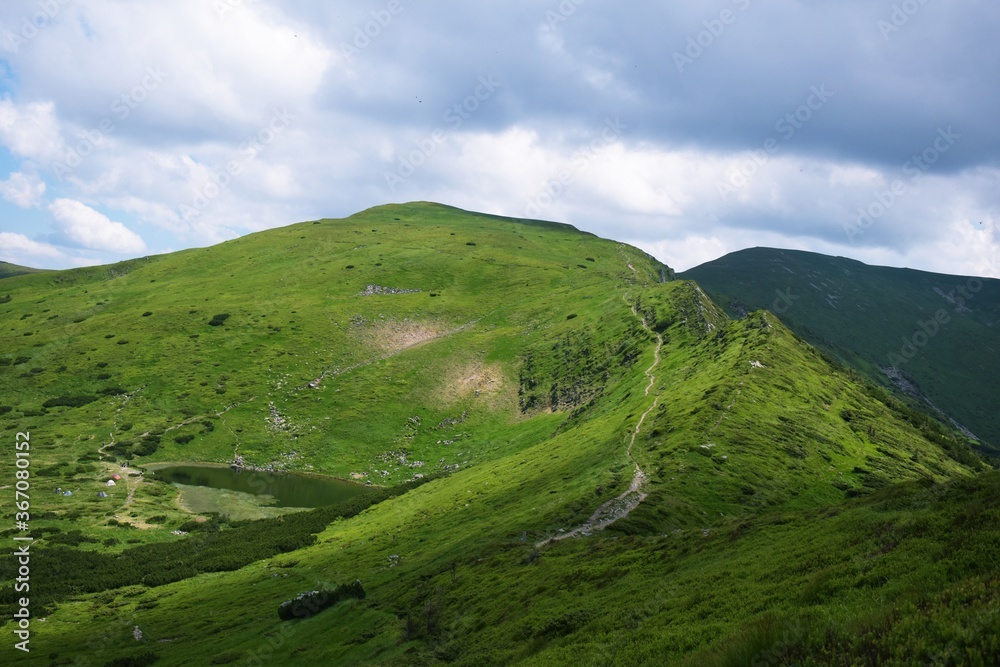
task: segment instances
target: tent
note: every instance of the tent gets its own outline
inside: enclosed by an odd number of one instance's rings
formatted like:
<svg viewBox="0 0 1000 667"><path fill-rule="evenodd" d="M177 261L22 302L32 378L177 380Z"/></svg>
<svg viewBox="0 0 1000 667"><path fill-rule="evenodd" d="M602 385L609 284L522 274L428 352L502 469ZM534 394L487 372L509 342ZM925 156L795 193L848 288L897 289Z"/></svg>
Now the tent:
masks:
<svg viewBox="0 0 1000 667"><path fill-rule="evenodd" d="M108 494L106 492L102 491L97 494L97 496L100 498L104 498L108 497Z"/></svg>
<svg viewBox="0 0 1000 667"><path fill-rule="evenodd" d="M114 480L119 480L121 479L120 475L116 474L115 474L112 476Z"/></svg>
<svg viewBox="0 0 1000 667"><path fill-rule="evenodd" d="M116 486L116 482L112 479L109 479L106 484L106 486L111 487L112 487Z"/></svg>
<svg viewBox="0 0 1000 667"><path fill-rule="evenodd" d="M63 496L70 497L68 496L72 496L72 492L68 490L63 492Z"/></svg>

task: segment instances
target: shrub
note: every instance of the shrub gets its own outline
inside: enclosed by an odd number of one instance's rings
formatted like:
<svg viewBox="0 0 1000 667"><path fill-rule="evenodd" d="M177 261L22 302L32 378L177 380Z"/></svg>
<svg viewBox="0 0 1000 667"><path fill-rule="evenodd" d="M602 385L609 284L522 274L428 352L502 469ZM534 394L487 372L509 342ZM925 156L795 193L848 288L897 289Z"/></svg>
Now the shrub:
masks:
<svg viewBox="0 0 1000 667"><path fill-rule="evenodd" d="M182 435L174 437L174 441L179 444L186 444L190 442L194 439L194 435Z"/></svg>
<svg viewBox="0 0 1000 667"><path fill-rule="evenodd" d="M147 311L142 314L142 317L148 317L152 315L154 313L151 311Z"/></svg>
<svg viewBox="0 0 1000 667"><path fill-rule="evenodd" d="M159 660L159 655L149 652L137 656L116 658L106 663L104 667L146 667L153 664Z"/></svg>
<svg viewBox="0 0 1000 667"><path fill-rule="evenodd" d="M283 620L292 620L298 618L308 618L328 608L345 599L364 599L366 595L360 580L355 580L355 582L338 586L332 590L323 588L307 592L301 593L293 599L282 602L279 606L278 611L279 618Z"/></svg>
<svg viewBox="0 0 1000 667"><path fill-rule="evenodd" d="M44 408L49 408L62 406L69 407L81 407L97 400L98 396L62 396L49 399L42 404Z"/></svg>
<svg viewBox="0 0 1000 667"><path fill-rule="evenodd" d="M211 326L221 326L231 316L227 313L223 313L214 315L212 319L207 323Z"/></svg>

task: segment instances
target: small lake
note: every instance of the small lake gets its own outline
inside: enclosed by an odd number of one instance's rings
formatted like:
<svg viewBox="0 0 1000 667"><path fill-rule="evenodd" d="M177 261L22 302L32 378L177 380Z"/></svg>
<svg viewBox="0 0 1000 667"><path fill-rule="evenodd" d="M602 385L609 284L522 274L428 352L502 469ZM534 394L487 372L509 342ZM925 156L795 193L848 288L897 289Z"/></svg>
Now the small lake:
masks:
<svg viewBox="0 0 1000 667"><path fill-rule="evenodd" d="M360 495L366 491L366 486L330 477L297 473L272 473L245 470L239 471L224 466L214 465L183 464L158 467L151 470L157 479L180 485L204 487L249 494L258 497L258 501L271 507L304 508L314 508L333 504Z"/></svg>

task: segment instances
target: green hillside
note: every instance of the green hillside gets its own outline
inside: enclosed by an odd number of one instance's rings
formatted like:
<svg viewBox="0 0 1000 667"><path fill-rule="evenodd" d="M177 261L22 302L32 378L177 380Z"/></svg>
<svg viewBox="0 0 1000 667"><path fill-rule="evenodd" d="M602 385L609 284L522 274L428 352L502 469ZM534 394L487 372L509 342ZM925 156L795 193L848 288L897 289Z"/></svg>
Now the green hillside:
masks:
<svg viewBox="0 0 1000 667"><path fill-rule="evenodd" d="M980 438L983 451L1000 455L1000 410L996 409L1000 388L1000 280L929 273L907 269L868 266L853 260L798 251L755 248L736 252L685 272L682 277L697 281L719 304L724 304L730 314L738 316L750 310L770 309L799 336L865 373L875 381L907 394L932 412L950 418Z"/></svg>
<svg viewBox="0 0 1000 667"><path fill-rule="evenodd" d="M1000 477L976 456L965 439L827 360L766 311L731 321L701 289L637 249L553 223L494 217L427 203L381 206L341 220L307 222L244 237L218 246L96 267L5 279L12 300L0 306L0 419L12 451L16 432L31 432L31 653L5 653L24 665L313 665L812 664L910 664L989 656L998 650L997 562L1000 555ZM288 512L231 494L217 495L218 515L190 512L190 491L139 473L161 462L229 463L238 459L247 467L319 473L366 483L355 498L322 509ZM15 562L0 560L3 616L16 612ZM282 620L278 605L310 591L295 604L301 618ZM15 480L14 453L0 460L0 479ZM269 473L247 472L266 489ZM104 483L115 472L125 473L113 489Z"/></svg>
<svg viewBox="0 0 1000 667"><path fill-rule="evenodd" d="M42 270L25 267L5 262L0 261L0 279L18 275L22 275L42 272Z"/></svg>

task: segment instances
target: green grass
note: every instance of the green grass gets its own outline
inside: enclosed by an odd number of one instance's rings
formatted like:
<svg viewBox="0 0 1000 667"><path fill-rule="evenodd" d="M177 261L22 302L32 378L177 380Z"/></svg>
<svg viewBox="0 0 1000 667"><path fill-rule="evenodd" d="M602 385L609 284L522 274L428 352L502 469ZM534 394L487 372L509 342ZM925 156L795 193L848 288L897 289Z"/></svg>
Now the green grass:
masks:
<svg viewBox="0 0 1000 667"><path fill-rule="evenodd" d="M659 280L673 272L638 250L552 223L518 221L419 203L378 207L347 218L298 224L201 249L116 265L5 279L13 299L0 307L0 341L9 359L0 396L5 430L32 431L32 525L39 592L52 608L45 622L33 620L32 653L18 664L67 664L84 654L94 665L155 652L161 664L624 664L747 664L749 656L806 656L816 664L908 659L941 651L990 649L982 634L959 633L971 620L996 624L997 473L988 472L960 435L940 427L826 359L766 312L733 322L693 282ZM254 523L211 521L185 537L169 532L193 524L170 485L143 481L128 505L122 488L107 500L95 497L119 459L100 460L101 445L138 465L170 461L229 462L238 453L246 463L365 479L398 495L341 518L303 511ZM590 536L549 543L630 486L634 470L625 448L646 410L632 453L648 476L647 497L629 516ZM307 619L282 622L276 612L282 600L359 579L366 599L343 601ZM99 396L94 402L44 407L54 397ZM632 305L665 341L656 364L654 335L631 312ZM110 582L88 587L85 561ZM364 296L367 284L407 291ZM12 456L0 462L0 476L13 479ZM410 490L401 484L421 475L431 480ZM114 516L154 528L124 528ZM74 489L72 499L53 494L55 486ZM218 566L205 572L191 552ZM647 368L657 378L647 396Z"/></svg>

